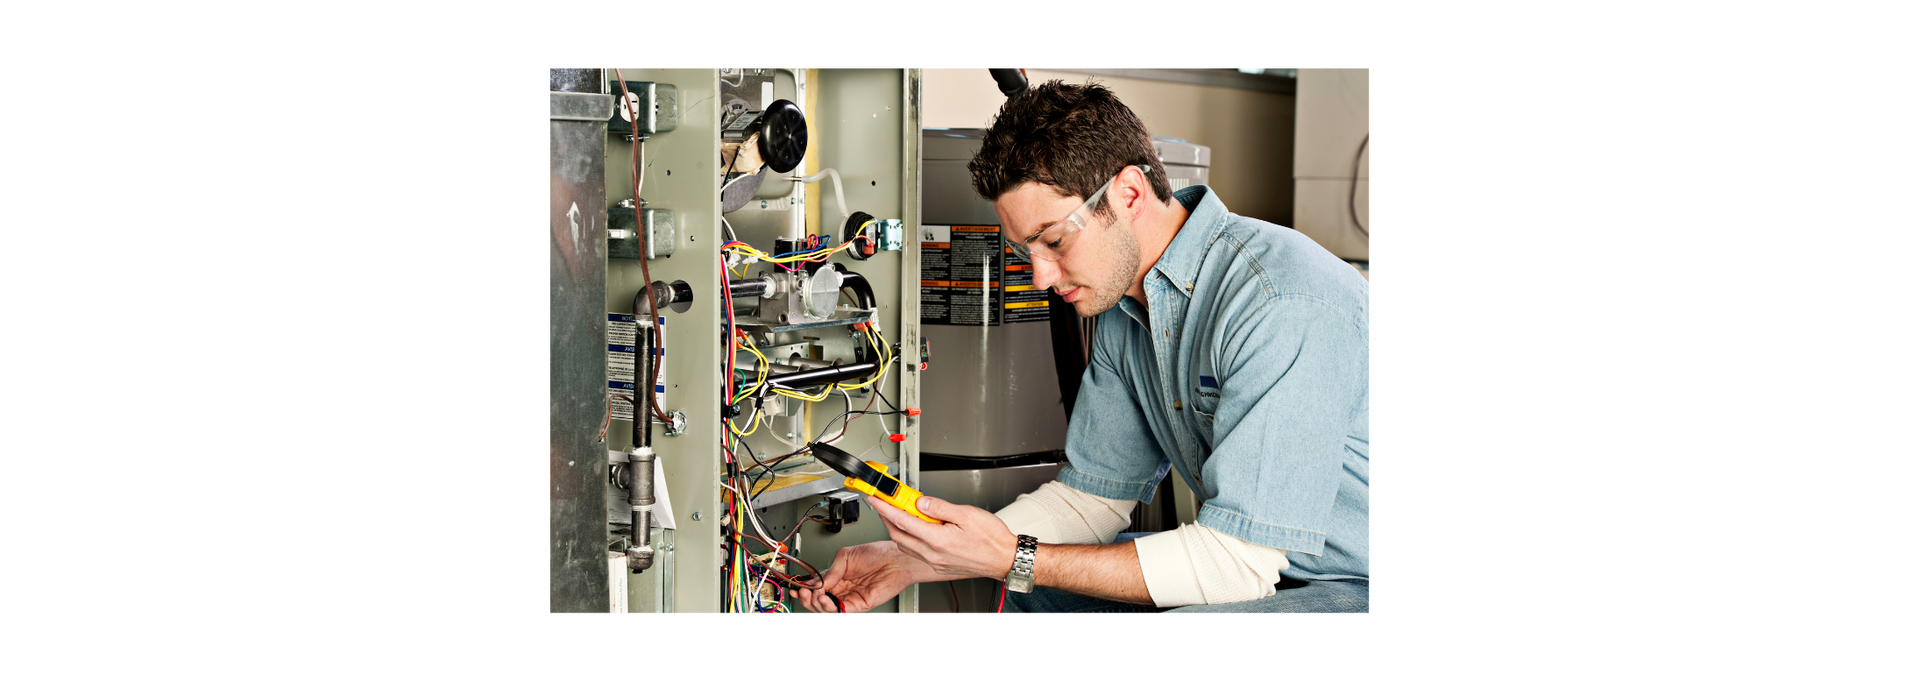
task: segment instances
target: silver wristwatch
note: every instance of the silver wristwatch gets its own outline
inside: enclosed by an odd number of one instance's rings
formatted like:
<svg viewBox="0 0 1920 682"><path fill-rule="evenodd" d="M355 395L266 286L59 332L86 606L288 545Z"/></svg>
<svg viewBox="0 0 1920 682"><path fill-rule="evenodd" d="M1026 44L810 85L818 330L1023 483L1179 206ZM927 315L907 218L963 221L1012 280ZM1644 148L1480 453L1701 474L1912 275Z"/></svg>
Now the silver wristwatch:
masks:
<svg viewBox="0 0 1920 682"><path fill-rule="evenodd" d="M1037 538L1026 535L1019 535L1015 558L1012 569L1005 579L1006 588L1011 592L1031 593L1034 583L1033 566L1038 543Z"/></svg>

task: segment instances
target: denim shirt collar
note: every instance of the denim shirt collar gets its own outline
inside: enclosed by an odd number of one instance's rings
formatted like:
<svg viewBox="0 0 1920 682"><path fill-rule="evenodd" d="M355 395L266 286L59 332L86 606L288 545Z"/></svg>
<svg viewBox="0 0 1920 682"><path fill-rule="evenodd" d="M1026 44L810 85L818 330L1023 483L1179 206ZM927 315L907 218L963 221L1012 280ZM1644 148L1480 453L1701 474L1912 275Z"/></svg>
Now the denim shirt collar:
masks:
<svg viewBox="0 0 1920 682"><path fill-rule="evenodd" d="M1176 191L1173 195L1190 214L1151 270L1158 273L1168 281L1167 286L1191 299L1191 287L1198 277L1200 267L1217 231L1224 227L1227 210L1223 203L1204 185L1193 185ZM1117 308L1147 329L1154 329L1147 310L1131 297L1122 297ZM1146 289L1149 300L1158 299L1155 283L1149 278Z"/></svg>
<svg viewBox="0 0 1920 682"><path fill-rule="evenodd" d="M1191 286L1196 281L1208 247L1213 242L1216 232L1224 226L1227 210L1223 203L1204 185L1194 185L1175 191L1174 196L1189 212L1189 216L1159 259L1153 269L1172 282L1175 290L1183 292L1191 299Z"/></svg>

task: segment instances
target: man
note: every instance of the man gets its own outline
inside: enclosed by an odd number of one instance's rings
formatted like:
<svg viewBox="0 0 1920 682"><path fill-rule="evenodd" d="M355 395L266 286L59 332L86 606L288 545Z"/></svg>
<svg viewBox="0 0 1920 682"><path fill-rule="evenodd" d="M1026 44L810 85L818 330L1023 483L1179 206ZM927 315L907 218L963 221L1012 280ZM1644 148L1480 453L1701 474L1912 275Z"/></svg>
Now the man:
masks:
<svg viewBox="0 0 1920 682"><path fill-rule="evenodd" d="M1066 465L1056 479L995 513L923 496L919 510L946 523L930 525L884 503L868 500L893 539L840 549L824 579L824 591L839 597L848 612L870 609L913 583L980 577L1007 580L1010 611L1367 611L1368 583L1368 286L1355 270L1303 235L1283 227L1235 215L1204 184L1172 192L1147 130L1108 88L1052 81L1006 102L970 166L977 192L992 201L1010 247L1033 263L1035 286L1052 288L1082 316L1103 315L1069 429ZM1205 501L1196 522L1164 533L1119 536L1135 503L1150 501L1159 480L1172 469ZM818 612L836 609L820 592L800 590L800 603Z"/></svg>

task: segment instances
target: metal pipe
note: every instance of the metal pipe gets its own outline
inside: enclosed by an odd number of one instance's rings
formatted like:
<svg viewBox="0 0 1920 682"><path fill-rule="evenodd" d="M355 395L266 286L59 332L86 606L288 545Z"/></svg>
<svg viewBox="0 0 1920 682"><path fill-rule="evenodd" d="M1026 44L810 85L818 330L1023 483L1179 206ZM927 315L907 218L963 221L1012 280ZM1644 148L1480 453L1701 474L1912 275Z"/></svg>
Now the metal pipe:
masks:
<svg viewBox="0 0 1920 682"><path fill-rule="evenodd" d="M729 288L730 298L768 297L775 293L775 283L764 274L757 278L730 281Z"/></svg>
<svg viewBox="0 0 1920 682"><path fill-rule="evenodd" d="M655 319L642 310L658 310L641 304L643 298L651 293L649 287L643 287L635 293L634 308L637 335L641 341L637 349L644 351L636 359L635 404L635 418L632 423L633 430L632 445L651 448L651 423L655 418L653 407L656 396L656 364L658 357L655 342Z"/></svg>
<svg viewBox="0 0 1920 682"><path fill-rule="evenodd" d="M857 272L853 272L836 263L834 267L842 273L841 288L854 290L858 305L863 309L872 310L876 308L876 298L871 286L865 278Z"/></svg>
<svg viewBox="0 0 1920 682"><path fill-rule="evenodd" d="M853 363L836 367L798 372L768 378L768 387L777 386L784 388L794 388L804 386L827 384L861 378L878 371L879 364L870 361Z"/></svg>
<svg viewBox="0 0 1920 682"><path fill-rule="evenodd" d="M656 457L649 447L634 447L629 455L628 469L629 475L629 501L632 511L631 541L627 553L628 568L637 574L652 565L655 551L650 544L650 530L655 499L653 486Z"/></svg>
<svg viewBox="0 0 1920 682"><path fill-rule="evenodd" d="M653 392L652 361L655 356L651 331L652 321L645 318L636 306L636 354L634 392L632 408L630 447L651 447L651 429L649 425L653 418L648 400Z"/></svg>

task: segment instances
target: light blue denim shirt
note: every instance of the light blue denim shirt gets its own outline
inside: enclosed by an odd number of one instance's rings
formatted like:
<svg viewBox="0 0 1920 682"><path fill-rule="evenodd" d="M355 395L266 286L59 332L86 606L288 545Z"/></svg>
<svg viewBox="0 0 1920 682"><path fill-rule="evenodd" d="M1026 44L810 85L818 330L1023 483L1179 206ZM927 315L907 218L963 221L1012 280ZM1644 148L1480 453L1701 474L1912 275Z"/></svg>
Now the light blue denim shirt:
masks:
<svg viewBox="0 0 1920 682"><path fill-rule="evenodd" d="M1144 281L1148 307L1129 297L1099 317L1093 351L1071 419L1061 483L1106 498L1148 501L1170 466L1205 501L1197 523L1254 544L1288 550L1289 568L1281 573L1297 579L1368 578L1368 397L1369 377L1368 284L1355 269L1297 231L1230 213L1205 185L1181 189L1174 195L1191 214Z"/></svg>

